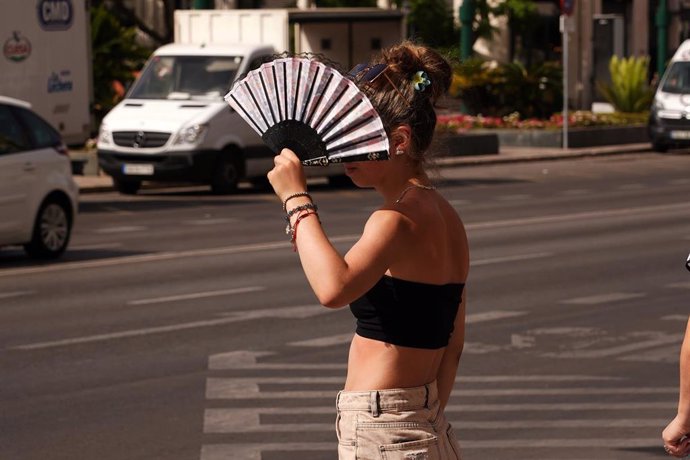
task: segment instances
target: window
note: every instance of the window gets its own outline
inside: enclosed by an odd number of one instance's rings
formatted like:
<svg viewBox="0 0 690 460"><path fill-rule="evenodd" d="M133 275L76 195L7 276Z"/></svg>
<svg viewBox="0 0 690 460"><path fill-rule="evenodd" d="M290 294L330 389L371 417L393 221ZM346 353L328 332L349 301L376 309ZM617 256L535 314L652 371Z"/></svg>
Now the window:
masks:
<svg viewBox="0 0 690 460"><path fill-rule="evenodd" d="M29 144L24 131L21 125L14 115L10 107L6 105L0 105L0 155L28 150Z"/></svg>
<svg viewBox="0 0 690 460"><path fill-rule="evenodd" d="M62 143L61 137L56 130L45 121L31 111L21 108L15 108L15 112L27 128L30 133L32 143L34 148L54 147Z"/></svg>

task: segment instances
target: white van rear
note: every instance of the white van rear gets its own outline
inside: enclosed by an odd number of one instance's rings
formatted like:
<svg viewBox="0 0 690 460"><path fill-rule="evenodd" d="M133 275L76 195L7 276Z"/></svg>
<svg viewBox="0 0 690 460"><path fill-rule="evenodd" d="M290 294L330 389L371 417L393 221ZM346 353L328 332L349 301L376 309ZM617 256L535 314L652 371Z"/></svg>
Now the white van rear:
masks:
<svg viewBox="0 0 690 460"><path fill-rule="evenodd" d="M650 113L649 126L649 134L654 150L661 152L666 151L669 147L690 145L690 40L686 40L680 46L673 56L660 82L656 92Z"/></svg>

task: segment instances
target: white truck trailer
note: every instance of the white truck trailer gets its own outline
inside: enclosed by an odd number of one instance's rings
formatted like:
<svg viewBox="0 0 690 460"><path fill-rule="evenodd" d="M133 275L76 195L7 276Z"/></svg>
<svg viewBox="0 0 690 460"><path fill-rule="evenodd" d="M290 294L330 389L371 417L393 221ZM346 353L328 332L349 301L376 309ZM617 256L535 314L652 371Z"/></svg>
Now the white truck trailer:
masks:
<svg viewBox="0 0 690 460"><path fill-rule="evenodd" d="M88 0L0 0L0 41L4 55L0 60L0 94L30 102L33 109L49 122L58 130L67 144L81 144L88 138L91 129L90 114L90 102L92 93L88 4Z"/></svg>
<svg viewBox="0 0 690 460"><path fill-rule="evenodd" d="M398 11L367 9L351 9L325 12L294 10L179 10L175 12L175 43L157 49L123 100L106 115L101 126L97 145L100 168L112 177L117 189L122 193L135 194L143 181L177 181L207 183L215 193L229 193L236 189L239 181L246 179L255 183L265 183L265 175L272 167L274 154L244 120L222 100L234 81L278 53L285 51L318 52L346 68L356 59L366 60L372 51L399 41L403 30L403 15ZM342 166L330 166L323 168L307 168L307 175L342 178Z"/></svg>

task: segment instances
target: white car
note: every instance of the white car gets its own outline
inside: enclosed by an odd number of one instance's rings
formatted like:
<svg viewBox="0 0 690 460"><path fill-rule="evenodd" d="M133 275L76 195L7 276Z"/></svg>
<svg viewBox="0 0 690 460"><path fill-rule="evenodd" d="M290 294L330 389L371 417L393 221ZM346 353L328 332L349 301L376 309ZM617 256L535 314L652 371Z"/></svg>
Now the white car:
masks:
<svg viewBox="0 0 690 460"><path fill-rule="evenodd" d="M71 166L66 147L57 131L31 110L30 104L16 99L0 96L0 245L23 245L28 255L40 258L54 258L60 256L67 247L78 208L78 188L72 177Z"/></svg>

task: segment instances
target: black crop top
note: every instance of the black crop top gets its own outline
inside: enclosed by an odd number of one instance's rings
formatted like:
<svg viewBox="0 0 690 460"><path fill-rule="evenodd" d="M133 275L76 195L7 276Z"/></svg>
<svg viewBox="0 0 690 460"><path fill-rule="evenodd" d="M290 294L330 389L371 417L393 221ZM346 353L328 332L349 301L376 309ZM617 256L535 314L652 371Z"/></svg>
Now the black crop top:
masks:
<svg viewBox="0 0 690 460"><path fill-rule="evenodd" d="M402 346L426 349L437 349L447 346L454 327L454 321L460 304L464 283L452 283L439 285L403 280L384 275L368 292L350 304L351 311L357 320L356 333L360 336Z"/></svg>

